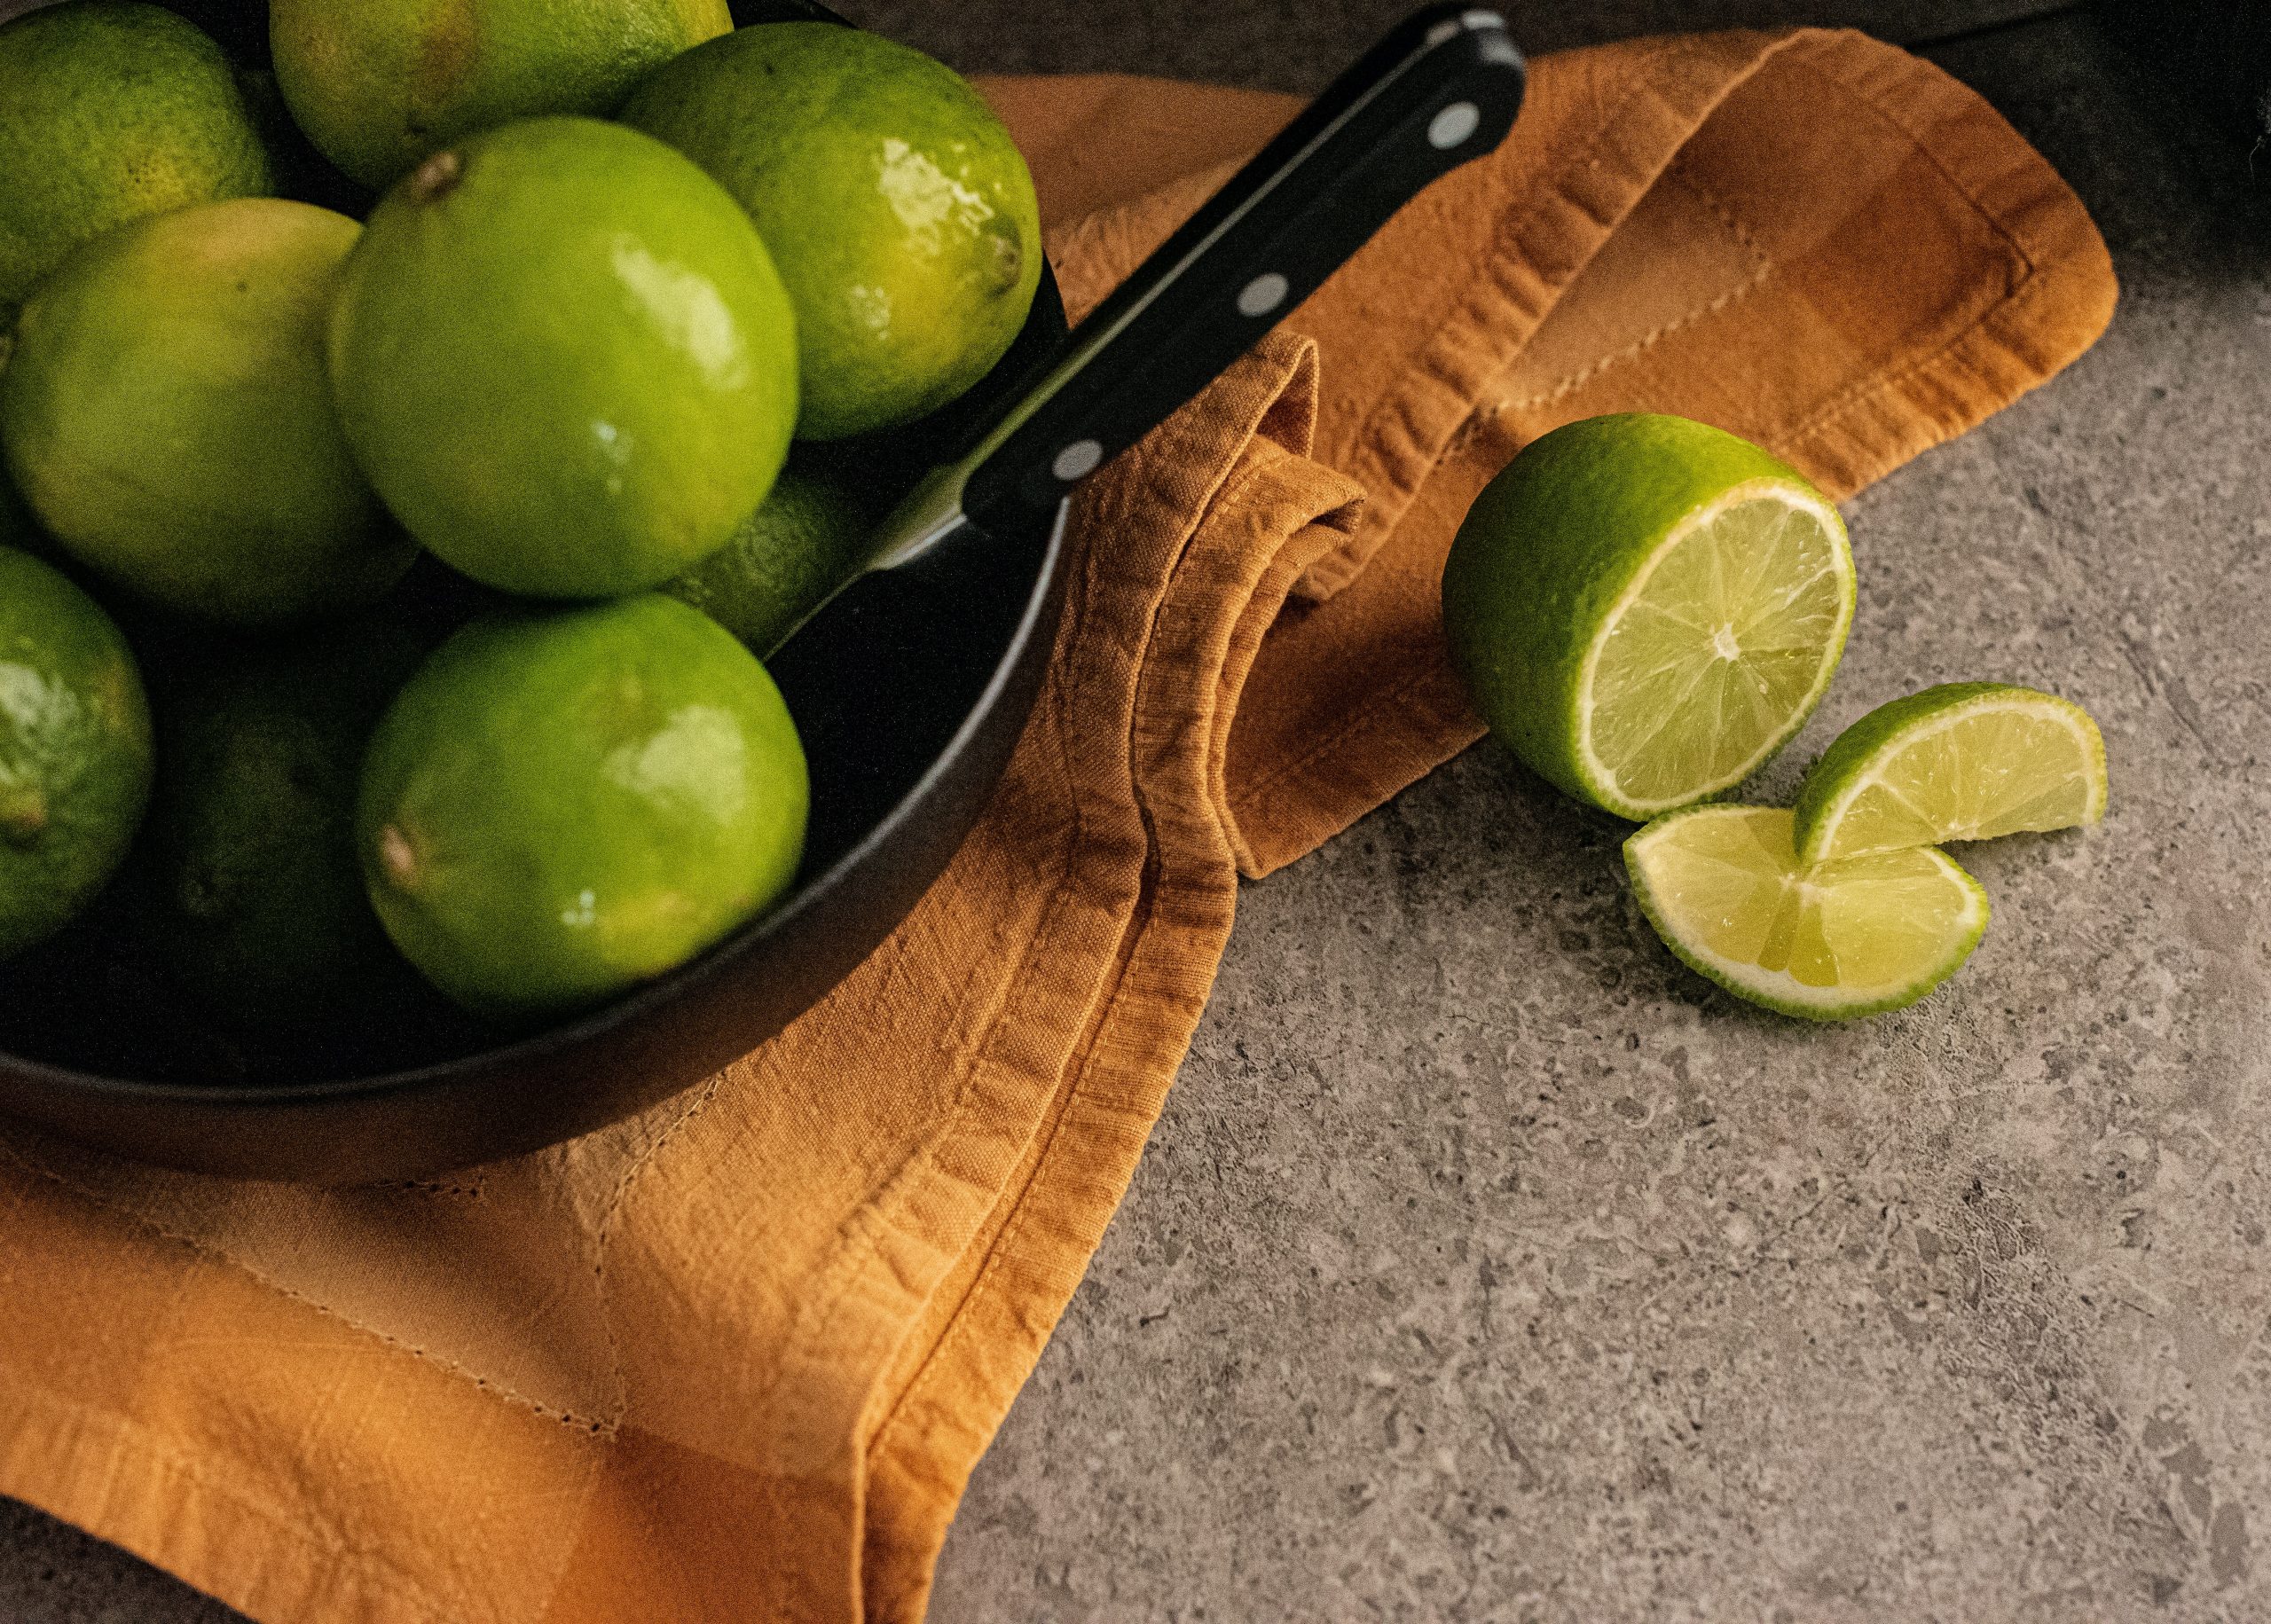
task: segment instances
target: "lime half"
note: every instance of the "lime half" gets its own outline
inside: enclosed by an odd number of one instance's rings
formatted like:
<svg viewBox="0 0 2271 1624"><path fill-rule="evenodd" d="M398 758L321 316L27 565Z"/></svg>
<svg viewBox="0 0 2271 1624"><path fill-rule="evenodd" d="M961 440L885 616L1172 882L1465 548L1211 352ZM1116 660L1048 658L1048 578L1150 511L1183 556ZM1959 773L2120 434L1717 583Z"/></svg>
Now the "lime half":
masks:
<svg viewBox="0 0 2271 1624"><path fill-rule="evenodd" d="M1983 935L1991 912L1985 891L1945 854L1931 847L1913 847L1809 868L1798 863L1792 842L1792 814L1783 809L1714 804L1660 818L1626 840L1624 858L1640 903L1654 930L1684 963L1739 997L1788 1015L1819 1020L1845 1019L1899 1008L1921 998L1962 965Z"/></svg>
<svg viewBox="0 0 2271 1624"><path fill-rule="evenodd" d="M1717 428L1674 417L1623 413L1572 423L1534 441L1495 479L1468 514L1446 565L1442 601L1452 655L1489 726L1529 765L1580 799L1637 820L1693 803L1741 783L1796 732L1827 687L1854 612L1855 575L1843 524L1834 506L1799 475L1759 448Z"/></svg>
<svg viewBox="0 0 2271 1624"><path fill-rule="evenodd" d="M2081 707L2047 694L1999 683L1942 685L1878 708L1843 731L1810 773L1797 796L1794 837L1802 862L1825 862L1953 840L1976 840L2026 831L2047 831L2096 822L2103 816L2108 796L2104 744L2097 726Z"/></svg>

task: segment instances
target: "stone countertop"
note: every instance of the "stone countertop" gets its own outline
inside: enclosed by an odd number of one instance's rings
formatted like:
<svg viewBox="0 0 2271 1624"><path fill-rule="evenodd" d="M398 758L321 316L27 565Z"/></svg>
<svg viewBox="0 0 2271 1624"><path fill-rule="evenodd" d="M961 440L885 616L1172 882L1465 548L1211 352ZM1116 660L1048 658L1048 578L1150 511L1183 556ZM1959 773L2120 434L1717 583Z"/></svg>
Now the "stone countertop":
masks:
<svg viewBox="0 0 2271 1624"><path fill-rule="evenodd" d="M1642 922L1622 883L1615 822L1576 811L1485 744L1286 872L1246 890L1217 992L1132 1188L1057 1337L974 1480L939 1571L936 1624L1142 1620L2214 1620L2271 1615L2271 903L2262 896L2271 829L2271 191L2244 192L2245 159L2075 14L1936 45L1929 54L1991 98L2077 186L2109 239L2125 291L2111 332L2075 368L1974 434L1922 458L1848 506L1862 586L1851 647L1822 713L1764 781L1776 796L1844 722L1925 682L1993 674L2056 689L2088 704L2108 734L2114 804L2102 830L1974 848L1964 859L1992 893L1997 920L1968 971L1917 1009L1843 1030L1799 1027L1730 1002L1678 969ZM1298 9L1178 3L1112 12L1007 0L947 8L884 0L862 15L971 69L1113 67L1310 89L1403 7L1346 0ZM236 1616L75 1532L0 1501L0 1618L26 1624L225 1624ZM1596 0L1539 10L1540 44L1734 20L1898 19L1912 39L2019 5Z"/></svg>

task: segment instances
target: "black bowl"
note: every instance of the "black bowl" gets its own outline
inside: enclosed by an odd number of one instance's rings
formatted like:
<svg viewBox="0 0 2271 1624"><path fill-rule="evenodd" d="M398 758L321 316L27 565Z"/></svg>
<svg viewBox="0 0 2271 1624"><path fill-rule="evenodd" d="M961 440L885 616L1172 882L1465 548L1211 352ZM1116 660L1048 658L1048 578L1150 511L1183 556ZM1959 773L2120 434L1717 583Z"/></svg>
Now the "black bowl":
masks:
<svg viewBox="0 0 2271 1624"><path fill-rule="evenodd" d="M856 615L830 615L824 636L796 637L767 663L796 719L813 776L813 814L799 883L776 908L692 962L592 1014L536 1035L504 1040L453 1016L332 1032L288 1052L262 1055L200 1024L98 925L0 974L0 1110L84 1143L174 1168L333 1184L411 1177L526 1151L602 1126L689 1087L772 1037L845 977L918 902L983 810L1032 708L1053 643L1059 606L1064 509L1019 528L970 531L863 587ZM828 457L837 475L864 471L872 503L884 507L1062 346L1066 325L1053 279L1046 275L1023 333L986 381L933 421Z"/></svg>

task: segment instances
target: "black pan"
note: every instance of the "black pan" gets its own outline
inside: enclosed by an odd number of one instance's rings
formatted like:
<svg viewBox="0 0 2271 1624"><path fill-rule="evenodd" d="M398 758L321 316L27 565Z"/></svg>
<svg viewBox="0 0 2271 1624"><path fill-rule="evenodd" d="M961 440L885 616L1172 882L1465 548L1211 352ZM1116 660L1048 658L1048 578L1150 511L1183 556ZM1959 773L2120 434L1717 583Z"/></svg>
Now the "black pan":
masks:
<svg viewBox="0 0 2271 1624"><path fill-rule="evenodd" d="M460 1038L453 1057L373 1071L346 1061L259 1082L198 1080L173 1066L126 1076L0 1054L0 1109L83 1142L159 1164L209 1173L336 1183L415 1176L525 1151L589 1131L662 1100L761 1044L829 992L889 934L946 866L1001 777L1038 690L1057 629L1067 491L1204 388L1429 181L1496 146L1515 119L1525 83L1521 62L1496 13L1452 4L1427 9L1401 26L1307 109L1068 337L1050 290L1017 349L970 406L928 432L946 458L878 528L872 564L767 660L798 723L813 772L813 816L801 883L782 906L696 961L594 1013L540 1034L485 1046ZM114 1008L112 1022L153 1021L149 1010Z"/></svg>

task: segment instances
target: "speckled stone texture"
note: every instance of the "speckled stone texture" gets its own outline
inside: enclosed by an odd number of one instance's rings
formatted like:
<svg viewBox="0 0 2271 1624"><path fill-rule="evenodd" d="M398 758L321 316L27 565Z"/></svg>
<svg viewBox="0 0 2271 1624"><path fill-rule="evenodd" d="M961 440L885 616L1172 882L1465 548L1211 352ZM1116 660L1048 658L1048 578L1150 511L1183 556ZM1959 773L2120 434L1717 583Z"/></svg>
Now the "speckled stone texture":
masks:
<svg viewBox="0 0 2271 1624"><path fill-rule="evenodd" d="M2113 812L2102 830L1968 849L1997 916L1970 969L1925 1007L1851 1028L1819 1031L1748 1010L1683 973L1654 941L1620 879L1617 823L1577 811L1486 745L1293 868L1247 890L1215 998L1144 1163L1069 1315L976 1479L940 1570L935 1620L1913 1620L2259 1619L2271 1615L2270 1102L2266 1100L2271 814L2271 220L2210 174L2241 170L2077 18L1947 49L1939 59L1987 92L2078 184L2110 239L2126 290L2113 331L2076 369L1976 434L1928 455L1851 506L1860 609L1844 667L1819 718L1756 790L1780 798L1835 731L1878 702L1935 680L2003 676L2071 694L2102 720L2112 754Z"/></svg>
<svg viewBox="0 0 2271 1624"><path fill-rule="evenodd" d="M2126 299L2099 349L2045 390L1851 504L1861 608L1844 668L1819 718L1757 789L1780 797L1837 728L1880 702L1932 681L1992 675L2047 686L2087 703L2107 731L2115 798L2102 830L1967 850L1997 916L1969 969L1918 1009L1845 1030L1814 1030L1747 1010L1683 973L1654 941L1622 884L1615 821L1577 812L1485 745L1309 859L1246 893L1218 991L1122 1213L970 1492L939 1569L936 1624L1416 1620L1882 1624L2271 1618L2271 206L2188 109L2071 16L1934 51L2007 112L2081 190L2113 247ZM1015 0L932 8L892 0L863 12L970 67L1115 66L1309 89L1398 9L1363 0L1290 8L1183 4L1084 10ZM235 1617L90 1541L0 1502L0 1620L224 1624ZM1536 7L1552 43L1733 19L1730 4ZM1913 39L1930 6L1822 7Z"/></svg>

